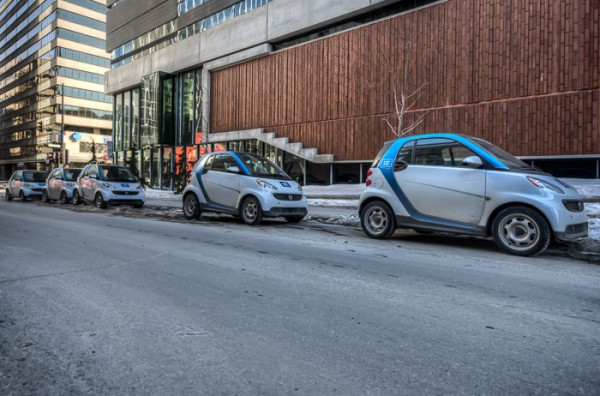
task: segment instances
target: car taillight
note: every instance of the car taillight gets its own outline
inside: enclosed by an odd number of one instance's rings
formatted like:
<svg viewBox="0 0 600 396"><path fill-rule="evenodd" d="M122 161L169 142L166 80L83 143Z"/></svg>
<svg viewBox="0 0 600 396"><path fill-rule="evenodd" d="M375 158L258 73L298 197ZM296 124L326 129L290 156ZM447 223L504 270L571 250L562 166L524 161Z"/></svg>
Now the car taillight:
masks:
<svg viewBox="0 0 600 396"><path fill-rule="evenodd" d="M373 173L371 169L369 169L367 173L367 178L365 182L366 184L366 186L370 186L372 183L371 179L369 178Z"/></svg>

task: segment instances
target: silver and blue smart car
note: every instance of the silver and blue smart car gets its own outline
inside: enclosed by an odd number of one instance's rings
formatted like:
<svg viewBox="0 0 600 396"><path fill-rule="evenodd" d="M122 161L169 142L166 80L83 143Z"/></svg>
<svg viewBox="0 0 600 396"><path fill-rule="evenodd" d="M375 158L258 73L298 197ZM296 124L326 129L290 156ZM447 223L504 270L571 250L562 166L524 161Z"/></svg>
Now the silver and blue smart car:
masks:
<svg viewBox="0 0 600 396"><path fill-rule="evenodd" d="M368 172L365 190L360 197L359 212L362 228L367 235L374 238L386 238L391 236L397 228L413 229L419 232L444 232L491 237L500 248L510 253L525 256L539 254L547 248L553 237L558 241L571 241L588 236L588 223L581 196L573 187L525 163L485 140L458 134L441 133L405 137L386 143Z"/></svg>
<svg viewBox="0 0 600 396"><path fill-rule="evenodd" d="M257 224L265 217L283 217L289 222L295 223L301 221L307 213L308 203L300 185L292 180L287 174L271 161L263 157L253 154L228 151L206 154L197 162L192 171L191 179L183 192L183 211L186 218L198 218L202 212L215 212L226 213L238 216L247 224Z"/></svg>
<svg viewBox="0 0 600 396"><path fill-rule="evenodd" d="M42 194L42 190L45 185L46 172L30 170L18 170L14 172L9 180L5 193L5 200L10 201L14 198L18 197L23 202L31 198L41 198Z"/></svg>
<svg viewBox="0 0 600 396"><path fill-rule="evenodd" d="M76 184L77 178L83 169L77 168L55 168L50 173L46 181L45 186L42 191L42 202L56 201L57 199L61 204L65 204L72 198L73 190Z"/></svg>
<svg viewBox="0 0 600 396"><path fill-rule="evenodd" d="M121 166L98 164L90 164L83 168L77 180L77 184L73 190L72 203L76 205L83 203L92 203L98 208L104 209L109 205L132 205L140 209L145 204L145 193L138 177L133 174L129 169Z"/></svg>

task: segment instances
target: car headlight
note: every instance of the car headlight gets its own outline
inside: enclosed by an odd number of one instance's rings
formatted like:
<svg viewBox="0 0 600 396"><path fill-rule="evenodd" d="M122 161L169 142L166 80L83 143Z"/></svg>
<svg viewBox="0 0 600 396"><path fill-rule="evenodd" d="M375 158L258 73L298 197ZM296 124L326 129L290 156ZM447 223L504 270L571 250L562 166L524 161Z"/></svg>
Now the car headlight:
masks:
<svg viewBox="0 0 600 396"><path fill-rule="evenodd" d="M136 188L136 190L143 190L143 187L140 185L139 184Z"/></svg>
<svg viewBox="0 0 600 396"><path fill-rule="evenodd" d="M565 194L565 193L562 189L555 185L546 181L533 177L528 176L527 179L531 184L540 189L546 189L554 192L560 194Z"/></svg>
<svg viewBox="0 0 600 396"><path fill-rule="evenodd" d="M112 184L108 183L102 183L102 187L103 185L104 187L109 189L113 189L115 188Z"/></svg>
<svg viewBox="0 0 600 396"><path fill-rule="evenodd" d="M299 184L298 186L298 191L301 192L304 190L302 188Z"/></svg>
<svg viewBox="0 0 600 396"><path fill-rule="evenodd" d="M256 183L261 187L266 190L277 190L277 187L265 181L260 179L256 179Z"/></svg>

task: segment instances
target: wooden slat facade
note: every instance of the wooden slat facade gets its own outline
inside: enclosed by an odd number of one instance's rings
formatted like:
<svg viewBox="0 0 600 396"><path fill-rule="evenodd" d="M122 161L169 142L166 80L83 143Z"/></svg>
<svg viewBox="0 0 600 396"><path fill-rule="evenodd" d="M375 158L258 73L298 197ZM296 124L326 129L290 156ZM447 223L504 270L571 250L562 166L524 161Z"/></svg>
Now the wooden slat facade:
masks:
<svg viewBox="0 0 600 396"><path fill-rule="evenodd" d="M373 159L383 142L395 138L383 120L392 116L394 104L391 92L395 80L402 79L404 64L409 66L409 92L426 83L416 112L428 111L424 123L414 132L456 131L486 138L516 155L531 156L600 154L600 0L549 1L529 0L451 0L446 2L281 51L262 58L214 72L211 77L211 133L259 128L318 149L322 153L334 153L336 161Z"/></svg>

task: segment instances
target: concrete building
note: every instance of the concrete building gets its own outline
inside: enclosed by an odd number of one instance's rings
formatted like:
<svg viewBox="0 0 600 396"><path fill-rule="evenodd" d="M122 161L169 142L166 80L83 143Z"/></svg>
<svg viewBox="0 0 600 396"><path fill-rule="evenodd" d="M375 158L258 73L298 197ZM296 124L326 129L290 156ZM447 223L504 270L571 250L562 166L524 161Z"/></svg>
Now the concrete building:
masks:
<svg viewBox="0 0 600 396"><path fill-rule="evenodd" d="M412 133L452 131L483 137L530 162L560 176L598 177L600 173L600 57L599 2L590 0L567 3L532 0L222 0L109 0L107 47L112 56L112 69L106 75L106 92L115 97L114 161L125 165L133 155L145 178L152 187L171 189L204 151L228 149L255 152L275 160L293 177L306 184L353 183L363 180L369 165L384 142L394 138L386 121L395 118L395 92L417 93L405 121L424 120Z"/></svg>
<svg viewBox="0 0 600 396"><path fill-rule="evenodd" d="M72 166L80 166L91 160L93 146L99 161L112 161L109 157L112 134L112 97L104 94L104 74L110 67L110 56L105 51L106 29L106 0L1 0L0 8L0 179L8 179L15 169L32 169L47 170L66 161Z"/></svg>

